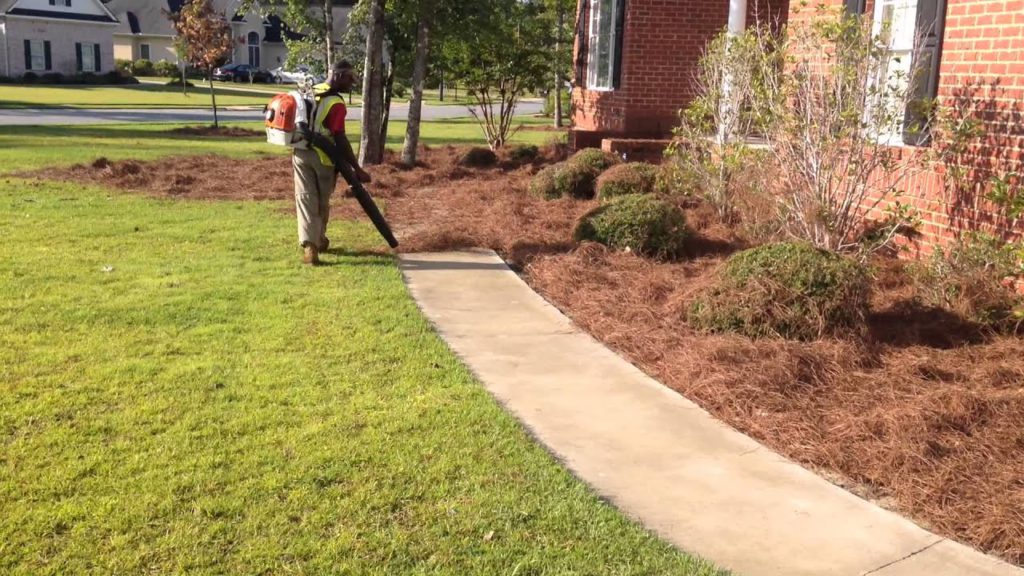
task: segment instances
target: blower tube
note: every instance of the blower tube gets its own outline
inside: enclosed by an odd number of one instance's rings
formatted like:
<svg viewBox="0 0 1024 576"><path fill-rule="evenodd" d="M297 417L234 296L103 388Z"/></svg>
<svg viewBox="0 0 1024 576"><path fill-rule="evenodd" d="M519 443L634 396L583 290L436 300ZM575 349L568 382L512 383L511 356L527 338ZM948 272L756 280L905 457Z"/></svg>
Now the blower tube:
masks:
<svg viewBox="0 0 1024 576"><path fill-rule="evenodd" d="M386 221L372 198L358 178L353 168L342 158L337 146L328 139L324 135L310 131L304 123L299 126L311 144L325 153L331 158L336 170L350 186L357 200L378 231L392 249L396 248L399 244Z"/></svg>

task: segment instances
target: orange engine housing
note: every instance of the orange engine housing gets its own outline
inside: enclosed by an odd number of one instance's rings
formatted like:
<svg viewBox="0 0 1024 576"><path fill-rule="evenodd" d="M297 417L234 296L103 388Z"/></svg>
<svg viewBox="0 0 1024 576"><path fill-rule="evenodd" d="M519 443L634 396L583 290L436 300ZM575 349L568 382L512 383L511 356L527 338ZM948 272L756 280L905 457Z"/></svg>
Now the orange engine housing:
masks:
<svg viewBox="0 0 1024 576"><path fill-rule="evenodd" d="M298 107L296 100L291 94L277 94L267 106L265 117L265 124L266 128L288 132L294 131L296 127L295 121Z"/></svg>

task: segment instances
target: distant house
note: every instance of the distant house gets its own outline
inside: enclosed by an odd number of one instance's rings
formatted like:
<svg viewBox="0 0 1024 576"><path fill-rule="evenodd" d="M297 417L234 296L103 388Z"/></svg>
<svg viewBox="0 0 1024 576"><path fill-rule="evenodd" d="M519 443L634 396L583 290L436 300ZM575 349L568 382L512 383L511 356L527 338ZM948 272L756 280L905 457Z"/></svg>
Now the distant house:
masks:
<svg viewBox="0 0 1024 576"><path fill-rule="evenodd" d="M0 64L6 77L18 77L29 71L37 74L56 73L71 75L78 73L102 73L113 69L114 59L112 34L119 22L100 0L0 0Z"/></svg>
<svg viewBox="0 0 1024 576"><path fill-rule="evenodd" d="M165 12L177 12L183 4L183 0L111 0L107 5L121 22L114 33L114 52L117 59L131 60L146 59L153 61L165 60L177 63L178 59L174 44L175 32ZM287 57L285 39L296 40L303 36L294 32L275 14L264 18L255 12L243 13L238 11L240 0L213 0L215 9L223 12L230 18L233 35L237 41L231 61L266 68L275 68L283 65ZM348 14L353 4L352 0L336 1L334 9L334 38L340 39L346 28Z"/></svg>

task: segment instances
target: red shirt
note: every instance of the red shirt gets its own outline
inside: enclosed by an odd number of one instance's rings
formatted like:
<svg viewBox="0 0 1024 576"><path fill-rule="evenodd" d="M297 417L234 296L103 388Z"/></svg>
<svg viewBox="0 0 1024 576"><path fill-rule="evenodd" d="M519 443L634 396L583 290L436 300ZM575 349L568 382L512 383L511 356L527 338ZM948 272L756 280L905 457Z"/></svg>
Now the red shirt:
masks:
<svg viewBox="0 0 1024 576"><path fill-rule="evenodd" d="M347 114L347 110L343 101L334 105L330 110L327 117L324 121L324 127L328 129L334 135L345 132L345 123Z"/></svg>

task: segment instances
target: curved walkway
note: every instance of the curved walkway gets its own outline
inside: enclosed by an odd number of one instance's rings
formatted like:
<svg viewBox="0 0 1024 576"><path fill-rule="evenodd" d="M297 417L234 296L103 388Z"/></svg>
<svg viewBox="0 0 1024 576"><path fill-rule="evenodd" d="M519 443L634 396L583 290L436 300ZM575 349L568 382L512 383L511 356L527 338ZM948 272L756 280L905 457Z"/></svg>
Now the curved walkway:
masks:
<svg viewBox="0 0 1024 576"><path fill-rule="evenodd" d="M723 424L683 397L669 390L574 326L571 321L535 293L490 250L402 255L400 265L412 295L440 334L491 392L508 409L571 470L627 514L673 544L744 576L801 575L954 576L979 575L1024 576L1023 570L926 531L907 520L848 493Z"/></svg>

